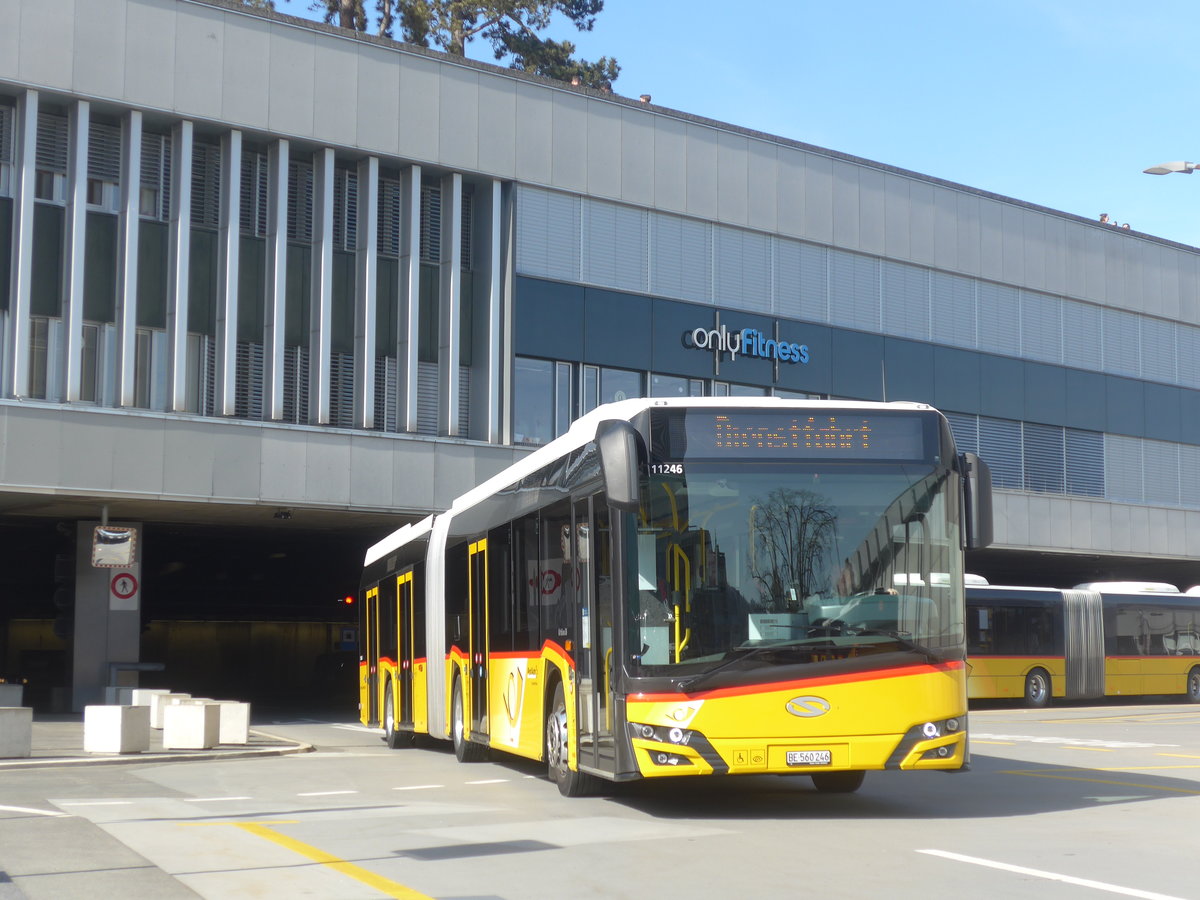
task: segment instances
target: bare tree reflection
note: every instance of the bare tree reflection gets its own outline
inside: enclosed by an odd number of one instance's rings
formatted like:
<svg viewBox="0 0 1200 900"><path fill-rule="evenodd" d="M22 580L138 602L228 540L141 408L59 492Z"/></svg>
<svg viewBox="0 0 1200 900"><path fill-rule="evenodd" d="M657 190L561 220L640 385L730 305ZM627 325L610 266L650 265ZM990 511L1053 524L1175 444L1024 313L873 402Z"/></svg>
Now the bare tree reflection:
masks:
<svg viewBox="0 0 1200 900"><path fill-rule="evenodd" d="M756 500L750 511L750 573L759 588L763 608L773 612L799 609L805 597L825 592L830 589L829 572L825 563L834 546L837 517L827 498L810 491L776 487L763 499Z"/></svg>

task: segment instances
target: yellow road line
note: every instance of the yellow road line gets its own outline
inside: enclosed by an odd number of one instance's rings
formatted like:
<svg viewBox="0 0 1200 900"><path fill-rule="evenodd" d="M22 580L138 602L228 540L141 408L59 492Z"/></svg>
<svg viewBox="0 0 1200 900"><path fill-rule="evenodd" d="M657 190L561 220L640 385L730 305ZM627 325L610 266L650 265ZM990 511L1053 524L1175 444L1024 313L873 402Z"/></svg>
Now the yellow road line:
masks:
<svg viewBox="0 0 1200 900"><path fill-rule="evenodd" d="M1183 754L1159 753L1158 756L1174 758L1196 759L1200 759L1200 756L1195 755Z"/></svg>
<svg viewBox="0 0 1200 900"><path fill-rule="evenodd" d="M278 820L280 821L183 823L189 825L231 825L247 832L266 839L298 854L356 880L397 900L433 900L433 898L303 842L274 831L268 826L291 824L296 824L296 820Z"/></svg>
<svg viewBox="0 0 1200 900"><path fill-rule="evenodd" d="M1176 788L1104 779L1062 775L1029 771L1011 770L1000 773L1003 774L1093 783L1157 791L1169 792L1193 795L1200 795L1200 788L1192 789Z"/></svg>

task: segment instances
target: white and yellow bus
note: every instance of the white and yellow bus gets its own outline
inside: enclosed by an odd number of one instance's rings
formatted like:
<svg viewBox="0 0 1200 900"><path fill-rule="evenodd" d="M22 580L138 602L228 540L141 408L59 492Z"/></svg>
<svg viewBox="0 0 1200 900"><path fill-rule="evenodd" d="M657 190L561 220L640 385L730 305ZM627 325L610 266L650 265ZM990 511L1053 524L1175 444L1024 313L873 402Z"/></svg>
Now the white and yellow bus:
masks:
<svg viewBox="0 0 1200 900"><path fill-rule="evenodd" d="M803 774L823 791L854 791L868 770L961 769L967 764L963 549L990 541L990 475L973 454L957 455L945 417L925 405L794 401L772 398L630 399L599 408L575 422L567 433L457 499L447 511L403 527L367 551L361 591L360 719L383 730L390 747L408 746L418 734L452 741L459 760L481 759L490 748L546 762L549 776L568 797L599 789L603 782L681 775Z"/></svg>
<svg viewBox="0 0 1200 900"><path fill-rule="evenodd" d="M1142 695L1182 695L1192 702L1200 702L1200 595L1179 592L1177 586L1159 583L1097 582L1070 589L966 585L970 699L1020 698L1030 708L1044 707L1055 698L1073 700Z"/></svg>

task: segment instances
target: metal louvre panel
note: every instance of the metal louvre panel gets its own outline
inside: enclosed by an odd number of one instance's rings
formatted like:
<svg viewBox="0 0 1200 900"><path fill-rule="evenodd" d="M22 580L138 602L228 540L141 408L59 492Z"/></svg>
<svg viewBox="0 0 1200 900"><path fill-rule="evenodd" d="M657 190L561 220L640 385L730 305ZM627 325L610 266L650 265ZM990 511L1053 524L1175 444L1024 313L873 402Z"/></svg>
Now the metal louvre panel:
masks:
<svg viewBox="0 0 1200 900"><path fill-rule="evenodd" d="M268 207L268 187L269 179L267 158L263 153L243 149L241 165L240 233L247 236L265 237L267 233Z"/></svg>
<svg viewBox="0 0 1200 900"><path fill-rule="evenodd" d="M980 416L979 421L979 454L990 466L994 487L1021 490L1024 483L1022 471L1023 458L1021 422L997 419Z"/></svg>
<svg viewBox="0 0 1200 900"><path fill-rule="evenodd" d="M313 172L311 163L291 159L289 166L287 215L288 239L301 242L312 243L313 208Z"/></svg>
<svg viewBox="0 0 1200 900"><path fill-rule="evenodd" d="M460 250L460 265L463 272L472 270L473 198L472 186L463 184L461 196Z"/></svg>
<svg viewBox="0 0 1200 900"><path fill-rule="evenodd" d="M930 335L930 287L928 270L896 262L883 261L881 271L882 311L884 333L927 341Z"/></svg>
<svg viewBox="0 0 1200 900"><path fill-rule="evenodd" d="M979 349L1004 355L1017 357L1021 355L1021 313L1019 291L1015 288L990 282L978 282L978 321L977 344Z"/></svg>
<svg viewBox="0 0 1200 900"><path fill-rule="evenodd" d="M1136 438L1108 434L1104 435L1105 497L1111 500L1142 502L1144 497L1142 445L1142 441Z"/></svg>
<svg viewBox="0 0 1200 900"><path fill-rule="evenodd" d="M977 313L976 282L964 277L934 271L930 277L930 294L931 300L930 335L932 341L958 347L975 348L977 341Z"/></svg>
<svg viewBox="0 0 1200 900"><path fill-rule="evenodd" d="M356 250L357 232L357 173L335 168L334 179L333 240L336 249L351 251Z"/></svg>
<svg viewBox="0 0 1200 900"><path fill-rule="evenodd" d="M1171 505L1178 505L1180 501L1180 462L1179 445L1160 441L1144 440L1142 444L1144 473L1143 486L1144 501L1148 503Z"/></svg>
<svg viewBox="0 0 1200 900"><path fill-rule="evenodd" d="M1103 696L1105 688L1105 661L1101 594L1090 591L1063 590L1066 669L1066 699L1077 699Z"/></svg>
<svg viewBox="0 0 1200 900"><path fill-rule="evenodd" d="M221 159L220 146L196 141L193 145L193 157L191 187L191 224L196 227L217 229L220 221Z"/></svg>
<svg viewBox="0 0 1200 900"><path fill-rule="evenodd" d="M1065 487L1067 494L1100 497L1105 495L1104 435L1099 432L1065 428L1066 480Z"/></svg>
<svg viewBox="0 0 1200 900"><path fill-rule="evenodd" d="M1177 382L1183 386L1193 388L1200 388L1200 328L1180 323L1176 327L1176 352Z"/></svg>
<svg viewBox="0 0 1200 900"><path fill-rule="evenodd" d="M979 436L978 417L972 414L944 413L950 425L957 452L961 453L970 452L979 453Z"/></svg>
<svg viewBox="0 0 1200 900"><path fill-rule="evenodd" d="M283 421L299 424L307 424L309 420L308 411L309 391L308 387L309 365L309 355L307 347L286 347L284 355L284 393L283 402L284 408Z"/></svg>
<svg viewBox="0 0 1200 900"><path fill-rule="evenodd" d="M538 276L563 280L581 280L581 255L580 250L581 202L579 197L522 186L518 189L516 209L516 265L518 274Z"/></svg>
<svg viewBox="0 0 1200 900"><path fill-rule="evenodd" d="M459 380L458 384L459 398L459 436L464 438L470 436L470 425L471 371L469 367L459 367Z"/></svg>
<svg viewBox="0 0 1200 900"><path fill-rule="evenodd" d="M1023 447L1024 486L1027 491L1063 494L1065 488L1065 452L1063 427L1023 423Z"/></svg>
<svg viewBox="0 0 1200 900"><path fill-rule="evenodd" d="M418 362L418 387L417 434L436 435L438 431L438 364L434 362L423 362Z"/></svg>
<svg viewBox="0 0 1200 900"><path fill-rule="evenodd" d="M421 190L419 240L420 262L435 263L440 262L441 254L440 244L441 240L441 188L435 185L422 185Z"/></svg>
<svg viewBox="0 0 1200 900"><path fill-rule="evenodd" d="M238 341L235 368L235 417L261 421L263 417L263 345L259 342Z"/></svg>
<svg viewBox="0 0 1200 900"><path fill-rule="evenodd" d="M13 162L13 130L13 109L9 106L0 104L0 164Z"/></svg>
<svg viewBox="0 0 1200 900"><path fill-rule="evenodd" d="M759 233L723 226L716 226L714 230L714 265L716 282L714 293L719 305L765 313L772 312L772 251L770 238Z"/></svg>
<svg viewBox="0 0 1200 900"><path fill-rule="evenodd" d="M650 271L652 293L677 299L708 303L712 302L712 234L710 224L659 213L654 217L652 227L652 251Z"/></svg>
<svg viewBox="0 0 1200 900"><path fill-rule="evenodd" d="M355 361L353 354L334 352L331 357L330 380L330 427L351 428L355 427L354 405L354 383Z"/></svg>
<svg viewBox="0 0 1200 900"><path fill-rule="evenodd" d="M115 184L120 183L121 141L121 132L118 126L93 121L89 124L87 177Z"/></svg>
<svg viewBox="0 0 1200 900"><path fill-rule="evenodd" d="M583 242L582 249L583 281L616 289L643 293L648 290L648 271L647 254L649 230L649 214L644 211L596 200L585 200L582 205Z"/></svg>
<svg viewBox="0 0 1200 900"><path fill-rule="evenodd" d="M396 358L389 356L380 357L376 356L375 361L374 380L375 384L374 399L374 429L387 432L397 432L398 415L397 411L398 399L398 386Z"/></svg>
<svg viewBox="0 0 1200 900"><path fill-rule="evenodd" d="M1064 334L1070 336L1063 344L1063 361L1066 365L1093 371L1100 370L1102 366L1102 329L1100 308L1087 304L1075 302L1066 302L1063 309L1064 327Z"/></svg>
<svg viewBox="0 0 1200 900"><path fill-rule="evenodd" d="M36 169L65 174L67 169L68 149L68 123L65 117L39 111L37 123L36 158Z"/></svg>
<svg viewBox="0 0 1200 900"><path fill-rule="evenodd" d="M1178 383L1176 336L1176 323L1153 318L1145 317L1141 319L1141 376L1146 379L1173 384Z"/></svg>
<svg viewBox="0 0 1200 900"><path fill-rule="evenodd" d="M399 258L400 252L402 188L399 182L395 180L379 178L379 200L377 209L378 251L380 255Z"/></svg>
<svg viewBox="0 0 1200 900"><path fill-rule="evenodd" d="M802 317L816 322L825 323L830 322L830 294L829 285L830 273L829 252L828 248L805 244L800 244L800 309Z"/></svg>
<svg viewBox="0 0 1200 900"><path fill-rule="evenodd" d="M1063 356L1062 300L1058 297L1027 291L1020 291L1021 315L1021 345L1023 354L1026 358L1061 364Z"/></svg>
<svg viewBox="0 0 1200 900"><path fill-rule="evenodd" d="M1193 445L1181 444L1179 448L1180 490L1180 501L1182 505L1190 507L1200 507L1200 447Z"/></svg>
<svg viewBox="0 0 1200 900"><path fill-rule="evenodd" d="M851 328L879 333L881 328L879 260L873 258L835 250L830 252L830 272L829 291L830 321L835 324L844 325Z"/></svg>
<svg viewBox="0 0 1200 900"><path fill-rule="evenodd" d="M1141 375L1140 354L1140 317L1132 313L1113 309L1105 308L1101 311L1103 338L1103 371L1110 373L1127 375L1137 377Z"/></svg>
<svg viewBox="0 0 1200 900"><path fill-rule="evenodd" d="M801 244L797 242L775 237L773 252L773 282L774 290L773 307L779 315L794 318L803 318L802 303L804 298L801 274Z"/></svg>
<svg viewBox="0 0 1200 900"><path fill-rule="evenodd" d="M217 414L215 398L216 348L216 341L207 335L200 335L201 358L200 375L201 415L212 416Z"/></svg>

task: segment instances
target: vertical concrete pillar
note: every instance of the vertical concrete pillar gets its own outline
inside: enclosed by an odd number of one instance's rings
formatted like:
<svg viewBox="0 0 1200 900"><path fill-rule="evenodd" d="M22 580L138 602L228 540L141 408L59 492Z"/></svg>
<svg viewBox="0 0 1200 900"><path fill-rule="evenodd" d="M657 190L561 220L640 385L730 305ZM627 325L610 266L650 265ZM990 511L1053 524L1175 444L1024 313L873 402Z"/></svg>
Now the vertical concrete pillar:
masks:
<svg viewBox="0 0 1200 900"><path fill-rule="evenodd" d="M441 435L455 436L459 435L460 402L459 391L461 357L461 328L462 242L461 238L462 218L462 177L460 173L451 173L441 179L441 245L439 249L439 290L438 413L438 430Z"/></svg>
<svg viewBox="0 0 1200 900"><path fill-rule="evenodd" d="M402 171L401 193L402 201L400 228L400 292L397 321L397 381L399 400L398 431L416 433L418 425L418 380L420 301L420 248L421 168L414 165Z"/></svg>
<svg viewBox="0 0 1200 900"><path fill-rule="evenodd" d="M78 522L76 541L74 637L73 644L72 709L79 712L89 705L103 703L109 662L137 662L140 658L141 619L140 615L142 531L141 523L108 523L137 529L137 562L126 568L93 567L92 562L92 543L95 528L100 522Z"/></svg>
<svg viewBox="0 0 1200 900"><path fill-rule="evenodd" d="M354 423L356 427L370 429L374 427L374 402L376 347L376 298L378 287L378 230L379 162L378 157L369 157L359 162L357 170L358 200L355 256L356 262L354 334Z"/></svg>

